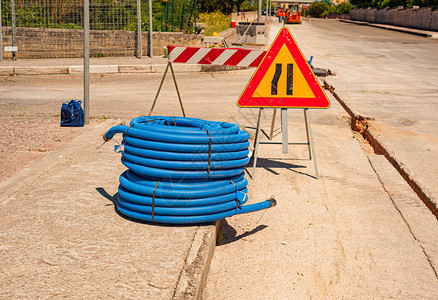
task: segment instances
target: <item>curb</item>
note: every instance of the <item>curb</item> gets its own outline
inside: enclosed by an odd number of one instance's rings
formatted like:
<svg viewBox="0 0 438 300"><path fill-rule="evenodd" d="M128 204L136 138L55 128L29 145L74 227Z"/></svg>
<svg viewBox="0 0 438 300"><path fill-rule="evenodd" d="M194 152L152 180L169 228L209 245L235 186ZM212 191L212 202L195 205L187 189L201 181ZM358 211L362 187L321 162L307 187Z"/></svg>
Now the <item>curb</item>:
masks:
<svg viewBox="0 0 438 300"><path fill-rule="evenodd" d="M426 31L419 30L412 28L406 28L400 27L384 24L379 24L360 21L348 20L340 19L339 21L352 24L369 26L377 28L395 31L414 35L436 39L438 39L438 31L437 33Z"/></svg>
<svg viewBox="0 0 438 300"><path fill-rule="evenodd" d="M194 236L191 247L186 258L172 299L203 299L203 292L206 285L211 262L216 244L217 234L221 221L218 221L211 225L199 226Z"/></svg>
<svg viewBox="0 0 438 300"><path fill-rule="evenodd" d="M12 74L21 75L37 75L58 74L68 74L68 67L13 67L12 70L13 68ZM4 74L3 73L0 68L0 74Z"/></svg>
<svg viewBox="0 0 438 300"><path fill-rule="evenodd" d="M229 28L225 30L219 33L218 32L219 37L221 37L225 39L235 34L236 34L236 29L234 28Z"/></svg>
<svg viewBox="0 0 438 300"><path fill-rule="evenodd" d="M71 74L77 75L79 74L83 74L83 66L46 66L24 67L20 66L12 67L0 67L0 75L48 75ZM167 65L168 64L151 64L147 65L90 65L90 74L104 74L127 73L163 73ZM199 65L172 64L175 73L197 72L201 72L203 66ZM216 71L224 71L222 70L212 70L209 72Z"/></svg>

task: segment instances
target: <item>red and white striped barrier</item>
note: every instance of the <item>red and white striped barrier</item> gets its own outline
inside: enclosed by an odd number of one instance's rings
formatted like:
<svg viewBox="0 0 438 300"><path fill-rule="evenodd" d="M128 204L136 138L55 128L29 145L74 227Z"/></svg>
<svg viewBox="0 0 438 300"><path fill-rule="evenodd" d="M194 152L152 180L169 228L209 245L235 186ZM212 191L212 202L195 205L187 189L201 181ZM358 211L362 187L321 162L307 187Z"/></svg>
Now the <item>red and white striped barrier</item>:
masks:
<svg viewBox="0 0 438 300"><path fill-rule="evenodd" d="M257 67L260 63L267 51L235 48L214 48L192 47L177 46L167 45L169 62L193 64L216 65L241 66L244 67Z"/></svg>

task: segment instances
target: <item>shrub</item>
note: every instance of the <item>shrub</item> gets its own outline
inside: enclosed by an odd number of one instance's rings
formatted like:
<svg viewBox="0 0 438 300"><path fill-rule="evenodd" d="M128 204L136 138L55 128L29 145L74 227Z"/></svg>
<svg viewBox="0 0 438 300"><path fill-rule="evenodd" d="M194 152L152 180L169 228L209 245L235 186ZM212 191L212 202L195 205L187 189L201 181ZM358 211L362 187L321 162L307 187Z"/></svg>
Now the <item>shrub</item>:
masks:
<svg viewBox="0 0 438 300"><path fill-rule="evenodd" d="M347 3L342 3L342 4L330 6L327 10L323 12L322 16L331 15L345 14L349 14L350 13L353 6L351 4Z"/></svg>
<svg viewBox="0 0 438 300"><path fill-rule="evenodd" d="M317 1L318 2L313 2L312 4L308 6L307 10L307 14L313 17L320 18L318 17L322 17L324 12L328 10L329 10L330 6L325 2L321 2Z"/></svg>
<svg viewBox="0 0 438 300"><path fill-rule="evenodd" d="M214 32L218 33L227 29L230 28L231 24L231 17L230 15L226 15L219 11L215 11L217 12L207 13L200 13L197 19L197 22L206 23L207 27L205 33L206 36L210 35Z"/></svg>

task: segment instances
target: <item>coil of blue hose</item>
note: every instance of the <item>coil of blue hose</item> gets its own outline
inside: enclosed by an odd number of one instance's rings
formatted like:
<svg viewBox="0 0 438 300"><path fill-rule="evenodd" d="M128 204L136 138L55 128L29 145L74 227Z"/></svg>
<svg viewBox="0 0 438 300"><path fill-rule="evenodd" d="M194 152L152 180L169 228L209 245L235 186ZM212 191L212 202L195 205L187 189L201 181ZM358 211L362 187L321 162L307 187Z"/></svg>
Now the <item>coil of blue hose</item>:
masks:
<svg viewBox="0 0 438 300"><path fill-rule="evenodd" d="M207 121L193 118L156 116L152 117L141 116L132 120L130 126L118 125L111 128L104 134L104 141L110 140L117 133L123 133L122 163L128 168L119 178L117 210L130 218L151 222L175 224L189 224L211 222L235 215L264 209L277 205L274 198L250 205L244 205L247 201L247 181L244 177L244 168L248 161L249 134L239 129L238 125L233 123Z"/></svg>

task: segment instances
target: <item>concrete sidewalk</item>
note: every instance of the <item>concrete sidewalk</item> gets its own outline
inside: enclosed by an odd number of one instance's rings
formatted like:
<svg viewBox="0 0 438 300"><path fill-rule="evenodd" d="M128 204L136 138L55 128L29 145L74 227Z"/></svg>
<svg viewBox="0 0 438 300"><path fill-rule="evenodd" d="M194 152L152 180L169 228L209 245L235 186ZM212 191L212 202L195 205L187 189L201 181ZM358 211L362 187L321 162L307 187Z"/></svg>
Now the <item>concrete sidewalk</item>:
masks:
<svg viewBox="0 0 438 300"><path fill-rule="evenodd" d="M62 58L60 59L26 59L13 61L7 60L0 62L0 75L41 75L64 74L83 74L83 58ZM163 73L167 63L167 58L161 56L157 56L152 58L146 57L141 59L134 57L116 57L90 58L90 74L103 74L126 73ZM202 70L201 65L177 64L173 64L174 71L177 73L184 72L198 72Z"/></svg>
<svg viewBox="0 0 438 300"><path fill-rule="evenodd" d="M349 20L340 19L339 21L353 24L370 26L378 28L390 30L405 33L431 38L438 39L438 32L425 30L417 29L413 28L403 27L386 24L382 24L366 22L361 21Z"/></svg>
<svg viewBox="0 0 438 300"><path fill-rule="evenodd" d="M0 184L0 219L2 230L0 234L0 299L47 298L66 298L193 299L198 298L215 244L216 230L215 224L200 226L161 226L130 221L117 214L114 207L119 176L125 168L120 161L120 154L113 153L113 142L107 143L97 150L102 143L101 135L117 121L102 122L63 147L49 154L45 158L16 174Z"/></svg>

